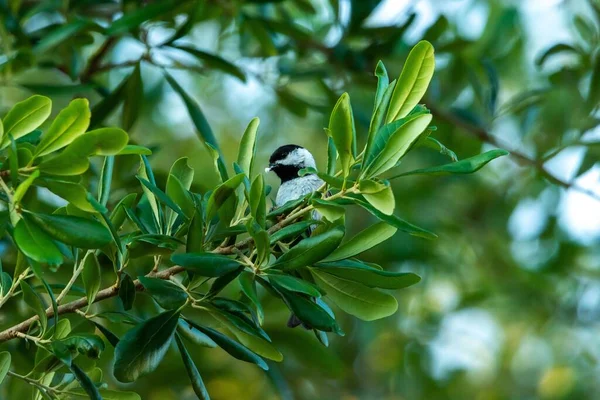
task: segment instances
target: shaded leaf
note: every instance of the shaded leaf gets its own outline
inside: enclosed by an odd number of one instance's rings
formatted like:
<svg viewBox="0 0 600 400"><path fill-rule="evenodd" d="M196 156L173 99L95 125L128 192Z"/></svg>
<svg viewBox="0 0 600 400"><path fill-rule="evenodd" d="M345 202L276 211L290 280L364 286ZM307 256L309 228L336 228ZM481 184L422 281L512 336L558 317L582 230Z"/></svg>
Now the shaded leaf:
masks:
<svg viewBox="0 0 600 400"><path fill-rule="evenodd" d="M177 309L187 302L188 295L180 288L176 285L166 280L140 276L138 279L144 287L147 293L151 295L154 300L162 307L166 309Z"/></svg>
<svg viewBox="0 0 600 400"><path fill-rule="evenodd" d="M336 227L325 232L319 235L313 236L303 240L280 257L272 265L273 268L281 268L285 270L290 270L311 265L323 259L335 250L341 241L344 235L344 231L340 227Z"/></svg>
<svg viewBox="0 0 600 400"><path fill-rule="evenodd" d="M131 277L127 273L122 273L119 285L118 295L121 300L124 310L130 310L133 306L136 294L136 290L135 285Z"/></svg>
<svg viewBox="0 0 600 400"><path fill-rule="evenodd" d="M185 346L182 340L178 334L176 334L175 338L178 349L180 353L187 373L190 379L191 384L195 394L197 395L198 399L205 400L209 400L210 397L203 382L198 370Z"/></svg>
<svg viewBox="0 0 600 400"><path fill-rule="evenodd" d="M414 273L406 272L393 272L380 270L355 260L338 260L336 261L317 263L314 267L327 273L371 287L376 287L386 289L399 289L414 285L420 281L420 277Z"/></svg>
<svg viewBox="0 0 600 400"><path fill-rule="evenodd" d="M171 257L172 262L181 266L199 275L209 277L219 277L236 270L242 265L236 260L223 255L208 253L187 253L185 254L176 254Z"/></svg>

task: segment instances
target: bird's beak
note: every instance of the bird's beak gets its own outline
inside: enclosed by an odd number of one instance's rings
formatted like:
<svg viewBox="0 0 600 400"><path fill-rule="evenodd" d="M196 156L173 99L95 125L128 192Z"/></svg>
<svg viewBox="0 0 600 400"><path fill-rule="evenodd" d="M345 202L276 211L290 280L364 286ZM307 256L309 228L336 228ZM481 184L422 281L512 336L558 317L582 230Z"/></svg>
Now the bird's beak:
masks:
<svg viewBox="0 0 600 400"><path fill-rule="evenodd" d="M275 166L275 164L268 164L270 165L266 168L265 169L265 173L267 173L273 170Z"/></svg>
<svg viewBox="0 0 600 400"><path fill-rule="evenodd" d="M266 167L265 169L265 173L267 173L271 171L271 167Z"/></svg>

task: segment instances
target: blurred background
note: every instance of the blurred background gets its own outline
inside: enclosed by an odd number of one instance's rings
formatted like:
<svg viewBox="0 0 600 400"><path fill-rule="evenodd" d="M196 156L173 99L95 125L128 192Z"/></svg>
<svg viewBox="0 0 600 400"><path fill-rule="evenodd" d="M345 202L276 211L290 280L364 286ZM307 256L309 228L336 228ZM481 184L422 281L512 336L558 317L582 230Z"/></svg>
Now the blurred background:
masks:
<svg viewBox="0 0 600 400"><path fill-rule="evenodd" d="M266 329L286 358L267 373L250 364L239 362L218 349L195 349L194 357L213 399L599 399L600 395L600 106L600 0L362 0L60 1L0 0L0 116L19 101L35 93L52 97L54 115L74 97L89 97L95 125L118 125L128 130L133 141L155 150L150 159L159 183L175 160L186 155L197 172L193 189L203 193L217 183L211 159L179 94L165 79L166 71L199 103L231 166L244 128L253 116L260 117L257 168L262 169L274 148L290 142L308 147L323 169L326 161L326 127L333 104L344 90L350 93L360 144L365 141L376 85L373 73L377 60L383 60L392 79L398 76L411 46L424 38L436 47L436 73L425 99L438 130L432 134L463 159L499 146L513 154L496 160L474 175L446 177L406 177L393 181L399 216L437 233L440 239L429 241L399 233L363 257L390 270L414 271L424 278L418 285L396 292L401 307L396 315L369 324L338 312L346 337L332 337L329 349L321 346L310 332L285 328L287 311L265 294ZM194 399L178 353L171 351L158 371L131 385L145 399ZM113 204L135 186L136 157L119 157ZM409 154L399 171L451 162L447 156L423 147ZM369 214L354 210L346 216L351 234L373 222ZM10 311L0 311L2 329L29 314L24 306ZM6 238L0 248L7 271L15 263ZM37 192L40 204L60 205L62 200L46 192ZM136 16L106 31L123 13ZM83 176L94 184L97 168ZM57 277L71 275L67 265L57 272ZM274 174L266 179L276 190L278 183ZM21 349L13 342L6 347L17 354ZM116 386L107 366L104 378Z"/></svg>

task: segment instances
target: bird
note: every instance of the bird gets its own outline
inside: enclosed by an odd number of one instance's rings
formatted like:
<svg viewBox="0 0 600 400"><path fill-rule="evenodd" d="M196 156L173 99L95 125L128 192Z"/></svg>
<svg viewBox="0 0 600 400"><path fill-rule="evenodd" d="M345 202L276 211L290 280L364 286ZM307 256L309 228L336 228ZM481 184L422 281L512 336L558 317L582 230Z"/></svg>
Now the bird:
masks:
<svg viewBox="0 0 600 400"><path fill-rule="evenodd" d="M299 176L299 170L306 168L311 168L316 169L316 163L314 157L308 150L301 146L293 144L289 144L280 147L275 150L270 157L269 161L269 165L265 170L266 173L273 172L280 178L281 184L278 190L275 201L275 207L281 207L286 203L303 197L310 193L317 191L324 183L316 174L310 173L303 176ZM292 313L287 323L288 327L293 328L299 325L303 325L307 329L312 329L310 326L300 321L296 315ZM321 218L320 214L314 211L312 215L313 219L317 220ZM307 232L311 233L312 229Z"/></svg>
<svg viewBox="0 0 600 400"><path fill-rule="evenodd" d="M311 168L316 169L316 163L312 154L306 149L300 146L293 144L289 144L280 147L275 150L270 157L269 161L269 165L264 172L273 172L281 179L281 184L278 190L275 201L275 206L279 207L290 201L296 200L319 189L324 183L316 174L307 174L303 176L299 176L299 170L306 168Z"/></svg>

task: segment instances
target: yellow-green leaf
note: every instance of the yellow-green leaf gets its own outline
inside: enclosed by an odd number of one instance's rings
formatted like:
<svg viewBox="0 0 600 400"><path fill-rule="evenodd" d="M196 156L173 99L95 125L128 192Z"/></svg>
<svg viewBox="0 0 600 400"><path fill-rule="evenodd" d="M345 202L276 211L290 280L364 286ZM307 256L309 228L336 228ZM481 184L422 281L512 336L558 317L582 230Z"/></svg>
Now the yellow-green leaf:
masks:
<svg viewBox="0 0 600 400"><path fill-rule="evenodd" d="M51 112L51 107L52 103L50 99L44 96L34 95L25 100L18 103L13 107L3 119L4 131L0 148L6 148L10 143L10 135L15 140L27 134L37 128L47 119Z"/></svg>
<svg viewBox="0 0 600 400"><path fill-rule="evenodd" d="M391 237L396 233L397 229L385 222L378 222L362 231L343 244L326 258L323 262L345 259L357 255L376 246Z"/></svg>

